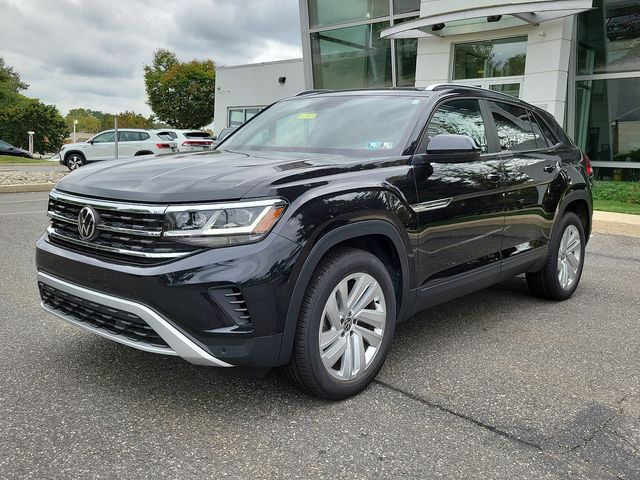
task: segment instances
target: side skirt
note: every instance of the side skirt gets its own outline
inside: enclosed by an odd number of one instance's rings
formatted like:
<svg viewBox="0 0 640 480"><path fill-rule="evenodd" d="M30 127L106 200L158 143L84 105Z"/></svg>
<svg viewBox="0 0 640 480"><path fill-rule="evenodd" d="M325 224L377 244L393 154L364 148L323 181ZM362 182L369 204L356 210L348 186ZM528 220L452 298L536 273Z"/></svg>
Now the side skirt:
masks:
<svg viewBox="0 0 640 480"><path fill-rule="evenodd" d="M413 310L414 314L426 309L472 293L513 277L521 273L539 270L546 260L548 251L546 246L503 260L501 264L497 262L493 265L486 266L445 279L435 280L412 291L416 297L415 306Z"/></svg>

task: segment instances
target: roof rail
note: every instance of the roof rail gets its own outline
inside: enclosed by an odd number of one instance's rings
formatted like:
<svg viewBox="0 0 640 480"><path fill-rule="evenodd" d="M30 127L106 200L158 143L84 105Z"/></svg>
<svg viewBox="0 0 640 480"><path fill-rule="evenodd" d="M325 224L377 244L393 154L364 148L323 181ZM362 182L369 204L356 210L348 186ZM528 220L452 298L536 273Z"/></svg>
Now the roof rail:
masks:
<svg viewBox="0 0 640 480"><path fill-rule="evenodd" d="M498 96L507 97L512 100L519 100L519 98L513 96L506 93L484 88L480 87L473 86L455 83L436 83L438 84L433 84L426 87L426 91L435 91L449 89L466 90L488 92L494 95Z"/></svg>
<svg viewBox="0 0 640 480"><path fill-rule="evenodd" d="M425 90L430 91L434 91L446 89L463 89L478 90L487 91L487 89L480 87L473 86L455 83L438 83L427 86Z"/></svg>
<svg viewBox="0 0 640 480"><path fill-rule="evenodd" d="M310 90L306 90L298 93L294 96L301 96L317 94L331 92L335 91L334 90L328 89L314 89Z"/></svg>

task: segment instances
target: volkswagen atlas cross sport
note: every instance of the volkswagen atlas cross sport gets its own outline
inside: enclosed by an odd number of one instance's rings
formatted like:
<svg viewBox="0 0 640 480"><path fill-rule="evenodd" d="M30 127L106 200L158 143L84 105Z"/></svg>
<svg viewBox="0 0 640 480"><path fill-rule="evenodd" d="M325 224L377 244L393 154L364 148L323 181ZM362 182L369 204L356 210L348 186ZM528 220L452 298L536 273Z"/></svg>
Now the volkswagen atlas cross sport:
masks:
<svg viewBox="0 0 640 480"><path fill-rule="evenodd" d="M456 85L439 85L425 89L310 92L275 103L235 131L213 151L93 164L67 175L51 193L48 209L51 225L37 243L37 275L42 304L47 311L103 337L148 352L179 356L193 363L218 367L279 368L292 382L309 393L329 399L342 399L363 390L378 373L390 348L396 324L422 310L524 273L533 295L561 301L573 295L581 276L592 214L590 163L547 112L511 97L494 92Z"/></svg>

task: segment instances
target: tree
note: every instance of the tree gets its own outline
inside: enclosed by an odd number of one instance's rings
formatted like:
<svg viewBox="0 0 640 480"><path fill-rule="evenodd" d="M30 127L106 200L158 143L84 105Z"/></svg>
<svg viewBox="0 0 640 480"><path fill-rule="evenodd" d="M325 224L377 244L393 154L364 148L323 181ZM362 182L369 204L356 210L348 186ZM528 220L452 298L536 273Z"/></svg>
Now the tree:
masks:
<svg viewBox="0 0 640 480"><path fill-rule="evenodd" d="M160 49L155 51L152 65L144 65L144 71L145 85L148 98L148 103L158 119L176 128L201 128L213 121L215 90L215 64L212 60L200 61L180 62L175 53L168 50Z"/></svg>
<svg viewBox="0 0 640 480"><path fill-rule="evenodd" d="M69 111L65 118L65 122L68 130L72 131L74 122L77 119L76 131L92 133L96 133L101 130L101 124L100 120L92 111L81 108L76 108Z"/></svg>
<svg viewBox="0 0 640 480"><path fill-rule="evenodd" d="M27 89L29 85L23 82L22 81L18 72L14 71L13 67L6 65L4 58L0 57L0 109L3 109L20 101L20 91Z"/></svg>
<svg viewBox="0 0 640 480"><path fill-rule="evenodd" d="M135 112L131 111L127 111L118 114L118 128L138 128L142 129L153 128L154 123L152 118L147 118L140 114L136 114Z"/></svg>
<svg viewBox="0 0 640 480"><path fill-rule="evenodd" d="M46 105L36 99L22 98L19 102L0 111L0 130L4 140L16 146L23 148L28 147L28 136L27 131L35 131L34 142L34 151L43 154L49 152L57 151L62 145L68 133L64 118L60 114L56 107L52 105Z"/></svg>

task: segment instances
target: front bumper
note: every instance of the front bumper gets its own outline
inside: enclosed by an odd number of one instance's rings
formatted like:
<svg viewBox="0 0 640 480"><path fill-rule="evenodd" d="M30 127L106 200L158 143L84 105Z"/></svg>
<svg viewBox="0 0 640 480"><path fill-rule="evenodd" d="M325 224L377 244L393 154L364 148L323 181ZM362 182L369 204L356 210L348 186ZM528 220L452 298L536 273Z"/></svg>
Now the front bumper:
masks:
<svg viewBox="0 0 640 480"><path fill-rule="evenodd" d="M141 318L167 343L160 348L119 334L112 328L105 329L77 318L73 311L42 306L48 311L64 319L109 339L146 351L180 356L193 363L219 366L272 367L281 364L280 352L286 316L291 294L290 276L300 248L297 244L274 234L254 244L208 250L165 263L150 265L135 265L119 263L50 243L45 233L37 243L36 258L38 281L79 298L71 301L72 305L87 301L133 314ZM250 316L250 325L236 325L220 300L220 290L231 285L241 292Z"/></svg>
<svg viewBox="0 0 640 480"><path fill-rule="evenodd" d="M43 272L39 272L37 276L39 282L56 290L96 304L132 314L140 318L164 340L169 347L158 346L141 341L136 341L124 335L115 333L104 328L100 328L91 323L79 320L73 313L65 313L61 310L53 307L44 301L41 302L42 308L68 322L111 340L144 351L172 355L177 355L190 362L196 364L220 367L229 367L233 365L214 357L177 329L160 315L151 309L141 304L98 292L61 280Z"/></svg>

